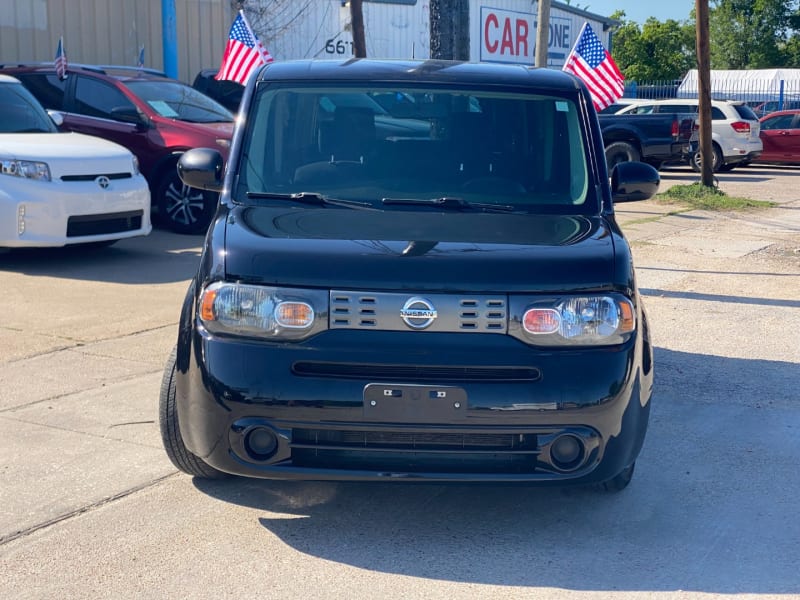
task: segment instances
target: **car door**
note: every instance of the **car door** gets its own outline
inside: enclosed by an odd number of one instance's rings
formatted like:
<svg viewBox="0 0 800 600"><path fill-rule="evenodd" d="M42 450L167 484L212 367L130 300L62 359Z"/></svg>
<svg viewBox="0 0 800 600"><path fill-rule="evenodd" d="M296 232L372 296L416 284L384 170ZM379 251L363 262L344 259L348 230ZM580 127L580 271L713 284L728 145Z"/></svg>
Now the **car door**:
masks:
<svg viewBox="0 0 800 600"><path fill-rule="evenodd" d="M151 141L150 136L157 135L156 131L143 123L133 123L121 119L120 113L136 114L137 109L134 103L120 90L110 83L97 78L77 74L70 76L71 81L66 100L65 126L70 130L103 138L117 143L127 148L138 157L143 174L148 175L151 167L160 156L159 146Z"/></svg>
<svg viewBox="0 0 800 600"><path fill-rule="evenodd" d="M798 115L793 113L786 113L772 115L762 120L760 134L763 145L763 150L759 160L765 162L800 162L800 128L798 122Z"/></svg>

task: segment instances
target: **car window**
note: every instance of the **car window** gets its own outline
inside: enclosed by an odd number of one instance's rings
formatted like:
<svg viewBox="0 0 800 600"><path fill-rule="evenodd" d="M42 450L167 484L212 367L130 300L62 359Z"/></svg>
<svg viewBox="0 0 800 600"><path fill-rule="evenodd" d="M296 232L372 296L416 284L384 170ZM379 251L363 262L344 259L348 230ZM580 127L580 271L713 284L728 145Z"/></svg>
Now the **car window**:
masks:
<svg viewBox="0 0 800 600"><path fill-rule="evenodd" d="M711 106L711 114L712 120L728 120L728 118L722 110L715 106Z"/></svg>
<svg viewBox="0 0 800 600"><path fill-rule="evenodd" d="M761 124L761 130L768 130L787 129L791 128L795 115L793 114L787 114L783 115L780 115L766 119Z"/></svg>
<svg viewBox="0 0 800 600"><path fill-rule="evenodd" d="M0 133L47 133L57 131L52 121L35 98L20 83L0 83L0 129Z"/></svg>
<svg viewBox="0 0 800 600"><path fill-rule="evenodd" d="M106 82L91 78L78 75L75 88L75 102L72 110L81 114L101 118L116 119L112 113L113 109L122 109L135 110L133 103L120 91Z"/></svg>
<svg viewBox="0 0 800 600"><path fill-rule="evenodd" d="M248 116L245 146L234 199L245 204L252 193L283 193L314 192L339 198L379 203L382 198L455 197L469 201L500 203L535 211L593 211L591 199L584 136L576 103L555 96L451 89L384 89L378 82L368 89L335 89L310 86L287 88L274 84L260 86ZM344 95L388 94L410 99L404 113L376 114L370 102L351 102L328 111L325 101Z"/></svg>
<svg viewBox="0 0 800 600"><path fill-rule="evenodd" d="M63 110L66 81L58 78L55 74L35 73L21 73L15 75L33 95L45 109Z"/></svg>
<svg viewBox="0 0 800 600"><path fill-rule="evenodd" d="M231 122L234 118L231 112L214 100L193 88L180 82L167 80L145 80L126 81L125 85L140 99L162 117L172 118L183 121L203 123L214 122Z"/></svg>
<svg viewBox="0 0 800 600"><path fill-rule="evenodd" d="M659 107L659 112L666 113L697 113L698 109L697 105L689 104L666 104Z"/></svg>
<svg viewBox="0 0 800 600"><path fill-rule="evenodd" d="M742 104L735 104L733 106L736 111L741 119L746 120L758 120L757 115L753 112L751 108L746 105Z"/></svg>

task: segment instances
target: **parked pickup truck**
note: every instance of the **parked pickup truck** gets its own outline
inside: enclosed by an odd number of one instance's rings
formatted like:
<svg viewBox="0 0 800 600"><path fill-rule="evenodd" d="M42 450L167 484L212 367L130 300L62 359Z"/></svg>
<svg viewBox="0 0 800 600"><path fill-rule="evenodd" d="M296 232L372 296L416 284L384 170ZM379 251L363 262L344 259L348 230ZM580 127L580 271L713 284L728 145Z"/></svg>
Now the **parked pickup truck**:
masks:
<svg viewBox="0 0 800 600"><path fill-rule="evenodd" d="M670 163L685 163L691 154L696 138L695 115L686 113L662 113L658 114L614 114L598 116L604 141L606 159L609 170L620 162L637 161L645 162L657 168Z"/></svg>

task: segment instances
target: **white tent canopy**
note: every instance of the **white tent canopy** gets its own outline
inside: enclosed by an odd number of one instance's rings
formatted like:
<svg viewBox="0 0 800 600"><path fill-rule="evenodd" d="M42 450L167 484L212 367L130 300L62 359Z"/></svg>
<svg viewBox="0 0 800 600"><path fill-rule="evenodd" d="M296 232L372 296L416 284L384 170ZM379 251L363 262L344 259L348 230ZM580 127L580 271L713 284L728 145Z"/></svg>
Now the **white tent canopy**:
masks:
<svg viewBox="0 0 800 600"><path fill-rule="evenodd" d="M711 96L715 99L727 99L749 101L758 101L777 100L781 98L800 98L800 69L777 69L739 70L711 70ZM689 71L678 88L677 93L678 98L696 98L698 94L698 71L694 69Z"/></svg>

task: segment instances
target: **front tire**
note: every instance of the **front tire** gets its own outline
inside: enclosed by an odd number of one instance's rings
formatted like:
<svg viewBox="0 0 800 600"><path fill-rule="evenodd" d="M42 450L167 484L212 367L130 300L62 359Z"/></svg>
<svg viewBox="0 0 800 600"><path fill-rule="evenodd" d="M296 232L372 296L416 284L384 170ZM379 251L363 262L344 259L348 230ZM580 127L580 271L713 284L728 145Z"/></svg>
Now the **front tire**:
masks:
<svg viewBox="0 0 800 600"><path fill-rule="evenodd" d="M175 383L177 348L173 348L165 367L160 391L159 404L159 422L162 441L166 452L170 460L176 468L183 472L196 477L208 479L220 479L226 477L226 474L210 466L187 449L181 437L176 404L176 387Z"/></svg>
<svg viewBox="0 0 800 600"><path fill-rule="evenodd" d="M185 185L178 175L177 168L174 166L164 171L157 185L155 193L159 220L169 229L177 233L186 234L193 234L204 233L208 227L215 212L218 197L216 193L208 192Z"/></svg>
<svg viewBox="0 0 800 600"><path fill-rule="evenodd" d="M613 167L620 163L625 162L640 161L641 155L637 148L631 144L627 142L620 141L609 144L605 149L605 153L608 171L610 172Z"/></svg>
<svg viewBox="0 0 800 600"><path fill-rule="evenodd" d="M635 462L634 462L612 478L600 484L605 491L612 492L617 492L626 488L631 481L635 470Z"/></svg>

